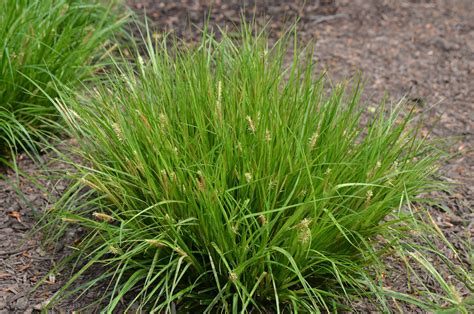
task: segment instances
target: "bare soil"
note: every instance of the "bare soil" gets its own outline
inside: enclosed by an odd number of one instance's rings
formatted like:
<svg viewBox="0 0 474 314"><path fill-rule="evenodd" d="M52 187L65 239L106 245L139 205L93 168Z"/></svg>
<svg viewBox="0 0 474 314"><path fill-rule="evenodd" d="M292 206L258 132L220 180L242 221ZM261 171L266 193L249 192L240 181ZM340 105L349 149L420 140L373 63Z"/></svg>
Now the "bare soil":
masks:
<svg viewBox="0 0 474 314"><path fill-rule="evenodd" d="M472 252L464 243L473 243L474 213L472 209L474 198L474 19L474 2L470 0L367 0L307 1L303 7L303 2L278 0L248 1L215 0L212 6L208 0L155 1L149 0L128 0L130 7L140 14L145 12L152 21L152 27L160 31L171 31L190 41L196 39L196 32L190 25L202 25L203 19L209 15L211 25L234 25L239 24L241 9L248 18L256 15L259 21L269 20L268 27L277 33L298 16L300 34L304 42L316 42L316 59L334 81L340 81L361 72L365 80L365 99L368 106L376 106L384 96L394 102L404 96L426 115L424 132L445 140L453 157L440 169L443 180L457 184L451 194L439 194L440 205L432 208L431 215L449 240L459 249L467 266L472 270ZM74 242L80 232L74 229L61 240L65 243L54 254L41 244L41 234L30 235L42 212L50 208L51 199L66 189L66 181L40 180L43 189L24 178L17 179L13 170L0 169L0 269L0 313L30 313L40 311L43 305L60 287L69 274L65 273L52 275L38 290L32 292L32 287L64 256L70 253L67 245ZM80 301L68 300L56 307L53 312L68 313L96 299L100 288L86 294ZM404 268L387 259L391 271L388 275L394 288L404 292L408 287L402 279ZM40 177L40 167L24 156L18 156L20 170L34 178ZM362 302L355 312L369 312ZM44 156L45 162L50 162L49 157ZM405 311L418 311L414 307ZM65 168L60 164L54 164L59 168Z"/></svg>

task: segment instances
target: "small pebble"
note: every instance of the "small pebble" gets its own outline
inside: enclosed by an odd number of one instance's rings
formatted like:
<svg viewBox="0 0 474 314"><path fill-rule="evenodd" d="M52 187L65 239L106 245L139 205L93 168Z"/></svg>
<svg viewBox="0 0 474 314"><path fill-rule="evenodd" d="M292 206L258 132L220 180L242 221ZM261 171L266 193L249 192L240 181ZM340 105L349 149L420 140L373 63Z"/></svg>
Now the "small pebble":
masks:
<svg viewBox="0 0 474 314"><path fill-rule="evenodd" d="M26 297L20 297L16 302L16 309L20 310L24 310L27 309L28 305L28 301Z"/></svg>

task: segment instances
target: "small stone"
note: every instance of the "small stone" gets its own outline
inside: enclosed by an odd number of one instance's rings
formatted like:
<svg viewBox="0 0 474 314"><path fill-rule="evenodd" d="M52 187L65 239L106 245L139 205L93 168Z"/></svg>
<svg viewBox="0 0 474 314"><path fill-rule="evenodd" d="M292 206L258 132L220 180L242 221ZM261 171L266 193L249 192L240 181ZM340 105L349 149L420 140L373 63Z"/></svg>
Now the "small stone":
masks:
<svg viewBox="0 0 474 314"><path fill-rule="evenodd" d="M46 300L33 306L33 309L38 311L42 311L49 303L51 300L51 298L50 298Z"/></svg>
<svg viewBox="0 0 474 314"><path fill-rule="evenodd" d="M31 195L26 195L26 199L27 198L29 202L34 202L38 197L38 195L36 194L29 194Z"/></svg>
<svg viewBox="0 0 474 314"><path fill-rule="evenodd" d="M16 302L16 309L21 310L26 310L28 306L28 301L26 297L20 297Z"/></svg>
<svg viewBox="0 0 474 314"><path fill-rule="evenodd" d="M458 216L454 215L450 215L449 218L450 222L454 225L462 225L464 222L464 220Z"/></svg>
<svg viewBox="0 0 474 314"><path fill-rule="evenodd" d="M18 211L20 209L20 205L17 203L15 203L11 205L8 209L8 211Z"/></svg>
<svg viewBox="0 0 474 314"><path fill-rule="evenodd" d="M455 44L449 42L443 38L441 37L436 37L433 41L433 45L437 48L444 51L456 50L460 48Z"/></svg>
<svg viewBox="0 0 474 314"><path fill-rule="evenodd" d="M44 257L46 254L46 252L41 248L37 248L35 251L42 257Z"/></svg>

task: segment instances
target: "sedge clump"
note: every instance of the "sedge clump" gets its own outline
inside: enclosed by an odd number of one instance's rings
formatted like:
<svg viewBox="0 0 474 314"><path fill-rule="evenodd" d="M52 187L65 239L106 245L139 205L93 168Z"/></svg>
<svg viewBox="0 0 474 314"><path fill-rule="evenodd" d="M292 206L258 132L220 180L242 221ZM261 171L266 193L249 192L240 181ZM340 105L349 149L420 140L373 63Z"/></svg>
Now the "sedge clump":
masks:
<svg viewBox="0 0 474 314"><path fill-rule="evenodd" d="M76 183L55 207L54 216L77 220L89 233L80 247L93 261L82 268L81 273L95 263L101 264L104 272L98 280L112 280L105 309L112 312L129 292L133 291L126 304L138 303L143 310L167 311L176 306L181 311L223 312L244 311L309 312L330 311L348 302L355 295L371 296L376 304L382 297L370 269L377 266L387 241L378 241L397 227L385 218L423 193L437 188L431 177L438 154L426 139L417 137L417 127L410 124L412 116L404 112L402 103L390 110L383 106L362 125L364 109L359 100L361 89L358 83L337 85L328 90L325 74L316 75L311 49L301 49L289 34L271 46L265 32L256 32L245 26L236 40L223 31L219 40L205 29L200 42L194 46L147 39L147 57L134 64L121 63L86 97L63 95L62 100L71 110L59 108L69 126L70 134L78 140L81 163L74 163ZM290 47L293 53L289 63L285 62Z"/></svg>

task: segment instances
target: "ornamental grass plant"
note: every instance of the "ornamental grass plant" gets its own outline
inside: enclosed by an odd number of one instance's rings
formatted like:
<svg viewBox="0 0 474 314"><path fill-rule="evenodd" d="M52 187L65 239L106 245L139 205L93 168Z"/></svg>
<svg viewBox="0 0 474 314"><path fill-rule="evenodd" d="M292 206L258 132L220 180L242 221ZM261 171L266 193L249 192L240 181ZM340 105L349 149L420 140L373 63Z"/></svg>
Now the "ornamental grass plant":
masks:
<svg viewBox="0 0 474 314"><path fill-rule="evenodd" d="M147 57L137 57L137 63L120 63L84 95L64 93L55 102L79 146L71 155L80 157L81 162L70 161L77 171L69 173L70 187L49 213L54 231L80 226L85 232L76 247L77 266L70 279L57 296L80 292L106 281L108 289L99 301L104 312L112 312L119 306L138 306L138 311L171 312L322 312L342 309L358 296L368 298L380 309L387 309L387 296L426 306L426 302L383 289L379 276L383 267L380 257L397 246L407 248L402 239L415 224L415 214L409 209L414 201L420 208L427 200L417 196L441 187L433 178L440 153L426 138L420 137L412 115L403 103L392 106L382 104L376 113L367 115L359 100L361 89L358 80L328 87L326 76L315 72L312 49L298 46L297 34L287 34L272 45L264 31L252 31L252 26L244 25L238 35L221 32L219 39L206 28L196 45L186 45L166 36L161 41L146 37ZM101 267L100 275L78 287L74 282L95 265ZM362 114L369 120L361 123Z"/></svg>
<svg viewBox="0 0 474 314"><path fill-rule="evenodd" d="M9 158L14 156L19 149L33 153L37 147L35 143L58 127L58 115L55 107L47 96L53 97L57 96L55 85L59 84L74 88L82 81L86 80L103 65L100 59L104 54L106 46L113 46L107 41L124 21L114 11L114 4L106 4L99 0L0 0L0 161L8 162Z"/></svg>

